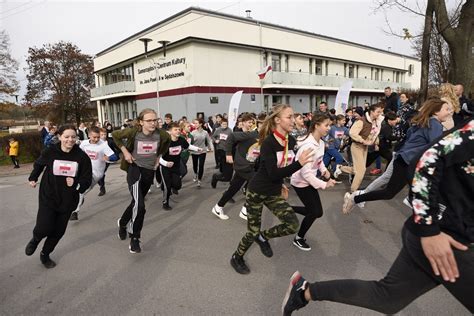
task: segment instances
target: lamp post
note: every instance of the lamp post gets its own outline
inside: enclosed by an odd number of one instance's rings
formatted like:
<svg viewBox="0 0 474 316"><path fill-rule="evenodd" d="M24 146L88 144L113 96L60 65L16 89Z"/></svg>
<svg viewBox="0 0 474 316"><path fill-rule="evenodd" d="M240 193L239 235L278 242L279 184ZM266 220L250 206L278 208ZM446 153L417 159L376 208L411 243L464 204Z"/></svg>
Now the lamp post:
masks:
<svg viewBox="0 0 474 316"><path fill-rule="evenodd" d="M139 40L144 43L145 57L146 59L150 59L152 61L155 71L156 88L157 92L157 115L160 119L161 115L160 113L160 109L159 82L159 64L155 62L155 61L152 57L148 57L148 43L152 41L152 39L148 38L140 38ZM166 56L166 45L170 42L165 40L157 41L162 45L163 49L163 57L159 57L157 61L164 60Z"/></svg>

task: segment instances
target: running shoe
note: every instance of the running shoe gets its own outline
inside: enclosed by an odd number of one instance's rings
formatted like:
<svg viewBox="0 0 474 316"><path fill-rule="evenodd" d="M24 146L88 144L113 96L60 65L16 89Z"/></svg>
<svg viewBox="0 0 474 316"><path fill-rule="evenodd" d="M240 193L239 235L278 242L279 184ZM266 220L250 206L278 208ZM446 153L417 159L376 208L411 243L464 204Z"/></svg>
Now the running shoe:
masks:
<svg viewBox="0 0 474 316"><path fill-rule="evenodd" d="M179 195L179 191L177 189L173 188L171 189L172 193L172 194L177 195Z"/></svg>
<svg viewBox="0 0 474 316"><path fill-rule="evenodd" d="M211 187L215 189L217 185L218 179L217 180L217 175L215 174L213 174L211 181Z"/></svg>
<svg viewBox="0 0 474 316"><path fill-rule="evenodd" d="M352 210L354 206L353 194L346 192L346 193L344 196L344 202L342 210L343 214L349 214Z"/></svg>
<svg viewBox="0 0 474 316"><path fill-rule="evenodd" d="M163 203L162 206L163 209L168 211L173 209L172 208L169 204L170 203Z"/></svg>
<svg viewBox="0 0 474 316"><path fill-rule="evenodd" d="M341 165L336 165L336 168L333 174L334 177L337 181L337 179L342 172L341 167Z"/></svg>
<svg viewBox="0 0 474 316"><path fill-rule="evenodd" d="M301 250L306 251L310 251L311 249L311 247L306 243L306 239L301 238L297 238L295 237L293 241L293 245L294 245Z"/></svg>
<svg viewBox="0 0 474 316"><path fill-rule="evenodd" d="M117 221L117 224L119 228L118 236L120 240L125 240L127 237L127 230L125 226L121 226L120 223L120 217Z"/></svg>
<svg viewBox="0 0 474 316"><path fill-rule="evenodd" d="M134 237L135 238L131 238L131 239L129 247L130 253L139 253L141 252L140 241L139 239Z"/></svg>
<svg viewBox="0 0 474 316"><path fill-rule="evenodd" d="M382 173L382 170L377 168L375 168L373 169L369 172L371 175L378 175Z"/></svg>
<svg viewBox="0 0 474 316"><path fill-rule="evenodd" d="M98 196L102 196L106 194L106 190L105 187L101 187L100 190L99 194L98 195Z"/></svg>
<svg viewBox="0 0 474 316"><path fill-rule="evenodd" d="M256 242L260 247L261 251L264 256L269 257L269 258L273 256L273 252L269 243L267 239L265 239L260 233L256 238L255 240ZM262 240L263 238L263 242Z"/></svg>
<svg viewBox="0 0 474 316"><path fill-rule="evenodd" d="M212 209L212 213L215 215L219 218L223 220L225 220L229 219L229 216L225 215L223 209L223 208L216 204Z"/></svg>
<svg viewBox="0 0 474 316"><path fill-rule="evenodd" d="M69 220L72 221L77 221L78 219L78 212L74 211L75 212L72 212Z"/></svg>
<svg viewBox="0 0 474 316"><path fill-rule="evenodd" d="M193 182L196 182L198 179L198 177L195 173L193 180Z"/></svg>
<svg viewBox="0 0 474 316"><path fill-rule="evenodd" d="M305 307L308 303L304 297L304 292L308 286L308 282L304 279L298 271L297 271L291 276L289 286L284 298L282 306L282 312L283 316L287 316L291 315L294 311L299 309Z"/></svg>
<svg viewBox="0 0 474 316"><path fill-rule="evenodd" d="M197 180L197 186L200 187L201 187L201 181L199 180Z"/></svg>
<svg viewBox="0 0 474 316"><path fill-rule="evenodd" d="M40 260L43 265L47 268L50 269L55 267L56 265L56 263L52 260L50 259L49 254L44 254L42 251L40 254Z"/></svg>
<svg viewBox="0 0 474 316"><path fill-rule="evenodd" d="M247 221L247 210L245 206L243 206L239 214L239 217Z"/></svg>
<svg viewBox="0 0 474 316"><path fill-rule="evenodd" d="M410 201L409 197L406 197L403 201L403 203L411 209L413 209L413 207Z"/></svg>
<svg viewBox="0 0 474 316"><path fill-rule="evenodd" d="M230 261L231 265L237 273L244 274L248 274L251 272L250 271L243 258L243 257L236 254L233 254L233 255Z"/></svg>

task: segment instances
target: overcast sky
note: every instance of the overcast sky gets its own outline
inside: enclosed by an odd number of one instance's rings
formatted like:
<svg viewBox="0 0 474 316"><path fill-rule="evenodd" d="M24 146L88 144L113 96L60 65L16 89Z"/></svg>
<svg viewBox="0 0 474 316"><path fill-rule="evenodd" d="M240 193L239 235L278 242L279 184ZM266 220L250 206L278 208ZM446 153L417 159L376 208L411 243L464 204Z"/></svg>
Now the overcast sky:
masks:
<svg viewBox="0 0 474 316"><path fill-rule="evenodd" d="M93 55L125 38L191 6L196 6L235 15L245 16L245 10L250 9L253 18L263 21L347 40L383 49L390 49L395 52L410 55L414 55L410 42L386 35L382 29L388 30L383 12L374 13L375 0L353 0L275 1L145 1L72 1L66 0L60 1L38 0L12 1L0 0L0 28L6 30L10 37L12 56L20 62L20 69L17 76L21 84L20 99L26 91L26 75L24 71L28 47L40 47L46 43L54 43L61 40L73 42L85 53ZM422 28L423 19L393 8L387 14L393 30L399 31L406 26L414 33ZM408 3L414 4L417 2L408 0Z"/></svg>

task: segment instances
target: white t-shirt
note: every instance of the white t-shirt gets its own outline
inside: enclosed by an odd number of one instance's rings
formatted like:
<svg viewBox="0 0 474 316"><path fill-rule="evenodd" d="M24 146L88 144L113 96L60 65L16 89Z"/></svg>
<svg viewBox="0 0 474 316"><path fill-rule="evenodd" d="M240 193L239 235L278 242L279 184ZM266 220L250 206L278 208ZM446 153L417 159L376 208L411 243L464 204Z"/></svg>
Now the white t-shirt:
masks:
<svg viewBox="0 0 474 316"><path fill-rule="evenodd" d="M109 147L107 142L101 140L96 144L91 144L89 139L81 142L80 147L89 157L91 161L93 173L93 179L99 180L104 174L106 163L103 158L105 155L109 157L113 155L114 151Z"/></svg>

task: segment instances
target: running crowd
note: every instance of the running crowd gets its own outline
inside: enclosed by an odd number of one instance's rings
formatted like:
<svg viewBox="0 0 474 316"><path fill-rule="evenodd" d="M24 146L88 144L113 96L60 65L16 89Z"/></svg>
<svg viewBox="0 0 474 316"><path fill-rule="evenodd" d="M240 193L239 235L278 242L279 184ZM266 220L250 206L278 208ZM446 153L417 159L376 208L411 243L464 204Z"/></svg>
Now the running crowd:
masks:
<svg viewBox="0 0 474 316"><path fill-rule="evenodd" d="M84 197L98 183L100 196L105 195L105 174L109 165L120 160L120 168L125 171L131 200L117 223L119 240L130 239L129 252L141 253L140 239L146 211L145 196L155 187L162 190L162 209L171 210L170 196L179 194L183 179L188 172L187 161L192 156L193 181L197 187L201 186L207 154L213 152L216 169L210 185L215 189L220 181L229 184L210 212L223 221L230 218L223 209L240 190L247 196L238 216L247 221L247 230L231 255L230 264L237 273L249 275L250 269L243 257L255 241L265 257L273 257L270 239L294 234L292 244L303 252L312 250L305 237L315 220L323 215L320 192L341 183L340 174L347 173L351 189L341 199L341 212L348 215L355 207L364 208L366 202L392 199L408 185L409 190L404 202L414 211L402 229L402 249L385 277L379 281L339 280L309 283L298 271L293 274L282 307L283 314L288 315L314 301L325 300L359 306L389 314L398 312L419 296L441 284L470 311L474 313L474 196L474 106L462 93L462 85L442 84L437 94L418 105L413 104L406 94L393 92L387 86L384 98L377 103L347 109L344 114L337 115L322 101L316 113L295 113L290 105L276 103L270 113L242 113L232 130L225 115L217 115L206 122L201 117L189 122L185 116L176 122L170 113L161 120L153 109L144 109L135 121L126 120L121 129L116 130L106 121L101 128L94 123L91 127L66 125L56 128L46 123L42 132L45 149L35 163L29 178L30 185L35 188L40 176L38 214L32 237L24 252L30 257L44 238L40 259L45 268L52 268L57 264L49 257L65 232L69 221L78 220ZM263 205L281 221L278 225L267 229L261 227ZM375 162L376 166L370 173L379 176L365 188L361 188L368 167ZM291 206L287 201L291 187L304 206ZM296 214L304 215L301 224ZM382 157L386 168L382 174Z"/></svg>

